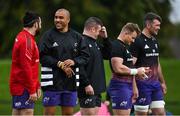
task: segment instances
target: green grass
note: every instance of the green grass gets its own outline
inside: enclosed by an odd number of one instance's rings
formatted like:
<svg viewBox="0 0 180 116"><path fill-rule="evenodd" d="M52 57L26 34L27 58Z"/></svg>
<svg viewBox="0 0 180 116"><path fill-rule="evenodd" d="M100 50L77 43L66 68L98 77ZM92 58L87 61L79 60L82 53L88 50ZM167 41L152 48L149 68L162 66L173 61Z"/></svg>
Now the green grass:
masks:
<svg viewBox="0 0 180 116"><path fill-rule="evenodd" d="M179 90L180 86L180 78L179 74L180 70L180 60L170 59L171 60L165 59L161 59L161 64L163 71L164 76L167 84L168 91L166 96L165 97L166 106L166 110L171 112L175 115L180 114L180 94ZM11 97L9 93L9 83L8 85L9 78L11 61L9 60L0 60L0 115L10 115L11 113ZM41 100L40 100L36 103L35 108L35 114L38 115L42 115L43 109L41 102ZM107 85L108 85L111 75L111 73L108 61L105 61L105 66ZM60 108L57 108L57 114L60 114ZM79 108L77 105L76 110L76 112ZM103 100L104 98L104 93L103 95Z"/></svg>

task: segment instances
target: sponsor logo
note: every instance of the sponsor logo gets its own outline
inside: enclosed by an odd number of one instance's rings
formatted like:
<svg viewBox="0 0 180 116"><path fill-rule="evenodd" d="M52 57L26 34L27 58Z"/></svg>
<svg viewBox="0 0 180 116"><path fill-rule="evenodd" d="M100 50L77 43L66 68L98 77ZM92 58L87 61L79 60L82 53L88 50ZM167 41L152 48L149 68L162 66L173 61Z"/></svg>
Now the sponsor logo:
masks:
<svg viewBox="0 0 180 116"><path fill-rule="evenodd" d="M146 57L153 56L159 56L159 53L146 53Z"/></svg>
<svg viewBox="0 0 180 116"><path fill-rule="evenodd" d="M133 58L127 58L127 61L133 61Z"/></svg>

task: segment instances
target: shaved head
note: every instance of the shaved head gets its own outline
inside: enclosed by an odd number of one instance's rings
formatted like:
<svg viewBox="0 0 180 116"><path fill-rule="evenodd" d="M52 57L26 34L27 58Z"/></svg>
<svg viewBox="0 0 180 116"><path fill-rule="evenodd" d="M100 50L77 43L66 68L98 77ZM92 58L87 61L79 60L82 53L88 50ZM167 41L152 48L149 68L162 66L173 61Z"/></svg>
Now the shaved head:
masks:
<svg viewBox="0 0 180 116"><path fill-rule="evenodd" d="M68 30L68 25L70 21L70 12L68 10L61 8L63 9L58 9L55 14L54 18L54 22L57 29L62 32L67 32Z"/></svg>
<svg viewBox="0 0 180 116"><path fill-rule="evenodd" d="M66 14L67 18L71 19L70 18L70 13L67 9L61 8L62 9L58 9L56 12L56 13L59 12L64 12Z"/></svg>

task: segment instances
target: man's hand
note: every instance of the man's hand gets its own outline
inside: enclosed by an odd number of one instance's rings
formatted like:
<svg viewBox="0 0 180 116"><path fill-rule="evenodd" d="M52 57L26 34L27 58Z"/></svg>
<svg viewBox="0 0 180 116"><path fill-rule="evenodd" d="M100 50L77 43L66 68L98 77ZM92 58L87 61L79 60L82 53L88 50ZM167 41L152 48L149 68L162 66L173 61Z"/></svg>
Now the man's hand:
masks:
<svg viewBox="0 0 180 116"><path fill-rule="evenodd" d="M75 62L73 60L69 59L68 59L64 61L64 65L65 69L66 67L70 67L75 65Z"/></svg>
<svg viewBox="0 0 180 116"><path fill-rule="evenodd" d="M66 67L62 69L64 70L63 71L67 74L65 75L69 78L73 76L74 75L75 75L74 71L70 68L72 67Z"/></svg>
<svg viewBox="0 0 180 116"><path fill-rule="evenodd" d="M106 29L105 25L104 27L103 25L101 31L100 29L99 37L106 38L108 37Z"/></svg>
<svg viewBox="0 0 180 116"><path fill-rule="evenodd" d="M139 92L137 86L133 86L133 90L132 103L135 103L137 99L139 96Z"/></svg>
<svg viewBox="0 0 180 116"><path fill-rule="evenodd" d="M137 74L138 78L143 79L143 80L148 78L149 77L145 74L148 73L151 71L149 67L139 67L141 68L137 68L137 72L138 70Z"/></svg>
<svg viewBox="0 0 180 116"><path fill-rule="evenodd" d="M165 94L167 93L167 88L165 83L161 83L161 87L164 95Z"/></svg>
<svg viewBox="0 0 180 116"><path fill-rule="evenodd" d="M85 91L87 95L94 95L94 91L92 86L90 85L89 85L85 87Z"/></svg>
<svg viewBox="0 0 180 116"><path fill-rule="evenodd" d="M38 100L41 96L41 91L40 87L37 91L37 94Z"/></svg>
<svg viewBox="0 0 180 116"><path fill-rule="evenodd" d="M37 97L38 99L37 93L33 93L35 94L30 94L28 101L33 102L37 101Z"/></svg>

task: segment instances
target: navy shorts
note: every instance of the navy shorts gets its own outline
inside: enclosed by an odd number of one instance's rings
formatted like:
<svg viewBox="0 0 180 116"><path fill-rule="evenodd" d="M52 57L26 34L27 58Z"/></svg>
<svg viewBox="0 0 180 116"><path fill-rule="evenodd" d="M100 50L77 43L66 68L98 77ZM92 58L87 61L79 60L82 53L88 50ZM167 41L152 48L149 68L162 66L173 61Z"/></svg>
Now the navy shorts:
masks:
<svg viewBox="0 0 180 116"><path fill-rule="evenodd" d="M131 109L132 107L132 83L121 82L117 80L111 80L108 91L109 94L112 102L112 109Z"/></svg>
<svg viewBox="0 0 180 116"><path fill-rule="evenodd" d="M79 101L81 109L82 108L88 108L101 107L101 95L99 94L97 95L87 95L83 97L79 97Z"/></svg>
<svg viewBox="0 0 180 116"><path fill-rule="evenodd" d="M162 90L160 83L160 82L157 81L157 82L152 83L148 84L140 82L137 82L137 84L139 92L139 96L135 104L138 105L143 105L141 106L146 105L152 104L150 103L153 101L163 101L164 98Z"/></svg>
<svg viewBox="0 0 180 116"><path fill-rule="evenodd" d="M57 91L59 92L51 91L45 91L43 94L43 101L42 101L44 106L72 106L72 107L77 105L77 92L75 91L71 92L73 91Z"/></svg>
<svg viewBox="0 0 180 116"><path fill-rule="evenodd" d="M23 94L19 96L12 96L12 107L15 109L33 109L34 107L34 102L28 101L29 97L29 94L27 90L24 90Z"/></svg>

